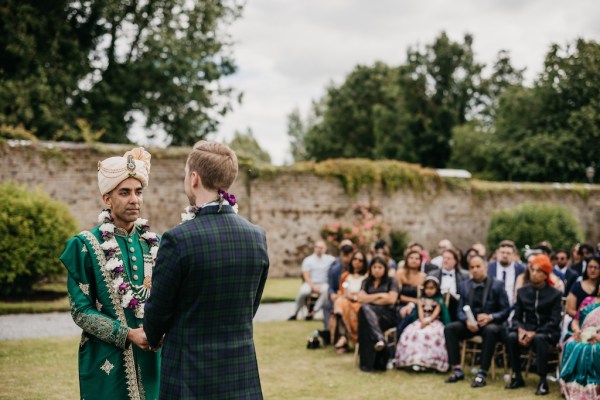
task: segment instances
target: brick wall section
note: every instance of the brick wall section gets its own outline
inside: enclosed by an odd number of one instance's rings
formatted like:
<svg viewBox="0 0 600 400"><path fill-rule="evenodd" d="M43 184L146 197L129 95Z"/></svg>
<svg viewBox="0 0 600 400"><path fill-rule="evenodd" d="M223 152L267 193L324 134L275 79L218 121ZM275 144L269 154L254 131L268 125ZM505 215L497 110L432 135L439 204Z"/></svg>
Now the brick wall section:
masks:
<svg viewBox="0 0 600 400"><path fill-rule="evenodd" d="M600 191L597 185L589 188L589 196L583 198L567 185L559 189L534 191L521 190L518 184L503 183L500 190L477 193L467 187L460 189L441 189L431 186L423 191L400 190L390 195L376 189L364 189L355 196L348 196L337 179L283 170L273 175L249 180L243 170L231 190L239 200L241 214L267 231L272 276L298 276L300 263L303 257L309 254L323 224L340 219L352 220L352 205L358 200L379 199L386 222L394 229L408 232L411 239L419 241L432 251L441 238L449 238L458 246L466 250L474 241L484 241L492 211L513 207L527 201L542 201L566 205L575 213L587 238L595 242L600 240ZM96 224L97 215L102 206L97 184L97 162L110 156L123 154L131 146L103 145L100 149L81 144L40 142L33 144L26 142L10 142L0 146L0 182L15 181L26 185L31 188L38 187L55 199L65 202L79 222L80 229L86 229ZM162 232L179 223L181 210L188 203L183 191L183 173L187 149L172 150L150 150L153 155L149 186L144 195L143 217L149 219L154 230ZM550 189L552 185L540 185L546 189Z"/></svg>

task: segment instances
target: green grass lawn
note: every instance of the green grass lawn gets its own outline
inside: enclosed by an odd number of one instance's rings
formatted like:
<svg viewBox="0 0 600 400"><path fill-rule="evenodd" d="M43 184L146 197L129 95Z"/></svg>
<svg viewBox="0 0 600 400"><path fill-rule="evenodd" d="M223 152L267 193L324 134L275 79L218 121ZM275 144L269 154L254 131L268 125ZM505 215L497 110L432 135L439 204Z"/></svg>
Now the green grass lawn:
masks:
<svg viewBox="0 0 600 400"><path fill-rule="evenodd" d="M69 304L66 289L66 283L62 282L54 282L36 285L32 295L22 297L6 298L0 299L0 315L23 313L37 313L52 312L69 311ZM268 303L287 301L294 301L297 292L302 281L298 278L272 278L267 281L261 302Z"/></svg>
<svg viewBox="0 0 600 400"><path fill-rule="evenodd" d="M306 350L306 339L312 330L322 327L321 321L295 321L286 322L256 323L255 328L255 337L259 367L265 399L342 399L346 400L423 399L431 400L460 399L533 399L536 383L534 375L529 377L526 388L513 391L504 390L502 380L490 381L487 387L480 389L471 389L468 380L454 384L443 384L444 374L415 374L396 370L383 373L363 373L355 366L352 354L336 355L331 348ZM67 399L76 399L78 395L77 368L77 357L78 337L6 341L0 341L0 399L38 399L42 400ZM550 383L551 393L548 399L559 399L557 384Z"/></svg>

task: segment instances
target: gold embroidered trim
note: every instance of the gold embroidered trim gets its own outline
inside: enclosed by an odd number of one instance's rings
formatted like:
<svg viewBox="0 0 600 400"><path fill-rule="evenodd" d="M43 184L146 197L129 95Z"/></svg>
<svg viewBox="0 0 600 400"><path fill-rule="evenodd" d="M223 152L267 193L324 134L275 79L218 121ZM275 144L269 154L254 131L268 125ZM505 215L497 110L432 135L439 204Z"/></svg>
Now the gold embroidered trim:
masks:
<svg viewBox="0 0 600 400"><path fill-rule="evenodd" d="M100 368L102 370L108 375L109 375L111 371L114 367L114 365L107 360L109 359L106 359L104 363Z"/></svg>
<svg viewBox="0 0 600 400"><path fill-rule="evenodd" d="M80 289L85 295L89 296L89 289L90 285L89 284L85 284L80 282L78 285Z"/></svg>
<svg viewBox="0 0 600 400"><path fill-rule="evenodd" d="M82 250L80 251L83 253L87 253L88 251L86 246L83 246Z"/></svg>
<svg viewBox="0 0 600 400"><path fill-rule="evenodd" d="M103 306L99 301L99 300L96 299L96 307L98 311L101 311Z"/></svg>
<svg viewBox="0 0 600 400"><path fill-rule="evenodd" d="M116 290L111 283L110 271L103 267L106 265L106 258L98 240L90 231L84 231L79 233L85 237L92 247L105 282L105 285L109 293L112 304L118 319L122 323L119 332L122 339L123 346L119 346L125 349L123 353L129 398L132 400L142 400L140 394L137 382L136 372L132 346L125 346L128 328L124 310L121 305L120 297Z"/></svg>

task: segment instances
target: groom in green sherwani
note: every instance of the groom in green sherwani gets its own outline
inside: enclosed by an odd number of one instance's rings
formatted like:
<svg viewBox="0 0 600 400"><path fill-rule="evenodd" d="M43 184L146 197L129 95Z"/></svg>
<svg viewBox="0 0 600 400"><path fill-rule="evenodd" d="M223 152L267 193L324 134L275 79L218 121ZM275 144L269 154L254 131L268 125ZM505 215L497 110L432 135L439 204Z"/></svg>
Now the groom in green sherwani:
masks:
<svg viewBox="0 0 600 400"><path fill-rule="evenodd" d="M60 258L67 270L67 285L73 320L83 330L79 347L79 366L80 398L88 400L93 399L106 400L110 399L153 400L158 398L160 363L160 354L150 348L142 327L144 306L150 292L151 278L159 240L156 234L149 231L148 221L139 218L143 197L143 190L148 184L150 165L150 154L142 148L137 148L125 153L124 157L112 157L98 163L98 184L106 209L101 212L98 219L99 225L88 231L84 231L69 240Z"/></svg>

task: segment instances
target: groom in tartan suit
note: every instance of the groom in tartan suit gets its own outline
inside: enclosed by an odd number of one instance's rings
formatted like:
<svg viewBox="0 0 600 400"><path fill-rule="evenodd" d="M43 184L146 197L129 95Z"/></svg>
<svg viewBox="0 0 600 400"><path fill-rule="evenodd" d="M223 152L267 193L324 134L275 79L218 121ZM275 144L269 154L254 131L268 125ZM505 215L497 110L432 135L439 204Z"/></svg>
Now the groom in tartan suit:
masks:
<svg viewBox="0 0 600 400"><path fill-rule="evenodd" d="M160 399L262 399L262 394L253 339L253 318L259 306L269 267L265 233L263 229L250 223L236 213L235 197L226 193L237 176L238 166L235 153L224 144L202 141L194 145L186 163L184 186L191 205L183 216L185 221L163 235L153 274L151 294L145 306L144 329L151 347L156 350L163 342L160 393Z"/></svg>

